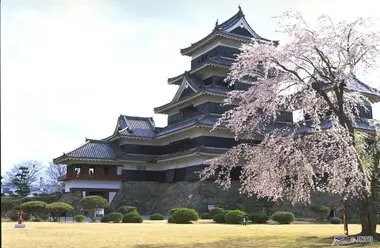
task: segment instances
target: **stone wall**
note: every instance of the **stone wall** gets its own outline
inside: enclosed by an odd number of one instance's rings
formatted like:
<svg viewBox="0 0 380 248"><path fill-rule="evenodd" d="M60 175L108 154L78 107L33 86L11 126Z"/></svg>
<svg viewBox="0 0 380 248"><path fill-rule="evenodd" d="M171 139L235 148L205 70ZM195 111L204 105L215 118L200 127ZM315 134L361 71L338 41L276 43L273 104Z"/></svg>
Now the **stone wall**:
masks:
<svg viewBox="0 0 380 248"><path fill-rule="evenodd" d="M60 197L59 202L63 202L72 205L75 209L78 206L79 202L82 198L82 195L80 191L75 191L73 192L69 192L65 193Z"/></svg>
<svg viewBox="0 0 380 248"><path fill-rule="evenodd" d="M275 211L291 211L299 218L314 218L318 216L311 212L307 206L302 204L297 204L294 206L287 202L274 203L240 194L238 190L239 186L239 182L232 182L231 188L226 192L213 182L209 181L203 182L196 181L188 182L165 183L141 181L137 182L130 181L123 183L121 188L110 206L115 210L121 206L129 205L137 207L140 214L151 214L155 212L166 214L170 209L178 207L187 207L192 208L199 212L206 212L208 205L213 205L227 209L240 209L249 212L262 211L264 207L270 208ZM341 208L341 199L325 193L317 193L312 195L312 203L318 203L330 207L334 205L338 212ZM350 202L349 207L349 213L352 218L356 218L354 205Z"/></svg>

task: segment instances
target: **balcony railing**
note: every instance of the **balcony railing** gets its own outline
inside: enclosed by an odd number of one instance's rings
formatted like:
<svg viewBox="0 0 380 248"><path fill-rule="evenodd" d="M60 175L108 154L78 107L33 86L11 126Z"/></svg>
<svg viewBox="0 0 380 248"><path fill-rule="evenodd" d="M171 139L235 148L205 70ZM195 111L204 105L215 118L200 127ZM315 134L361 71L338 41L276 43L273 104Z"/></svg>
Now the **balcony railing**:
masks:
<svg viewBox="0 0 380 248"><path fill-rule="evenodd" d="M73 175L67 175L59 177L58 178L59 181L70 180L108 180L122 180L124 177L121 175L107 175L109 176L101 175L91 175L93 176L87 175L81 175L77 176Z"/></svg>

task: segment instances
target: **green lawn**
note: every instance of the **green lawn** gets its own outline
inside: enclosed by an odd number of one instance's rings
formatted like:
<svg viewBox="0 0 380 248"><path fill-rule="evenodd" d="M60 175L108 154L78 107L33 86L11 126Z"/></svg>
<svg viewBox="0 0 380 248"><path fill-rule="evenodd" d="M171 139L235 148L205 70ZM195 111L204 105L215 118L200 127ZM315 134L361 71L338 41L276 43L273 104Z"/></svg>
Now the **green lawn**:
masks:
<svg viewBox="0 0 380 248"><path fill-rule="evenodd" d="M257 225L252 224L247 226L215 224L210 221L203 220L193 224L169 224L164 221L146 221L141 224L81 223L42 223L26 222L28 229L13 229L14 223L2 223L2 247L7 248L51 248L69 248L73 247L90 248L119 248L132 247L141 248L176 247L181 248L190 247L211 248L216 247L221 248L234 247L284 247L288 248L307 247L329 247L332 242L332 236L341 234L343 229L342 225L321 224ZM350 233L359 233L360 225L350 225ZM374 243L366 247L380 247L380 243Z"/></svg>

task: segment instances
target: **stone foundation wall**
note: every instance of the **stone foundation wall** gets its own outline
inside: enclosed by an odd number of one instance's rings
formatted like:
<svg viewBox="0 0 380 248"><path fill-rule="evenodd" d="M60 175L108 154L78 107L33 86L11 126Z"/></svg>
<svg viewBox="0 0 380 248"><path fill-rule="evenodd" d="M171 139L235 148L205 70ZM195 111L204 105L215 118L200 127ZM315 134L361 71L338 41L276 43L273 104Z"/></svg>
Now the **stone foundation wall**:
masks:
<svg viewBox="0 0 380 248"><path fill-rule="evenodd" d="M60 197L59 202L63 202L72 205L75 209L78 206L79 202L82 198L82 195L80 191L75 191L73 192L69 192L65 193Z"/></svg>
<svg viewBox="0 0 380 248"><path fill-rule="evenodd" d="M262 211L264 207L270 208L275 211L291 211L299 218L314 218L318 216L311 212L307 206L302 204L297 204L294 206L287 202L274 203L240 194L238 190L239 186L239 182L232 182L231 188L226 192L213 182L209 181L203 182L195 181L191 182L161 183L157 182L129 181L122 184L121 188L110 206L115 210L121 206L129 205L137 207L140 214L151 214L157 212L164 214L168 213L170 209L178 207L187 207L192 208L199 212L206 212L208 205L213 205L227 209L240 209L249 212ZM324 193L317 193L312 195L312 203L322 204L330 207L334 206L336 208L338 217L342 205L340 198ZM355 206L350 201L349 208L349 213L352 219L357 219Z"/></svg>

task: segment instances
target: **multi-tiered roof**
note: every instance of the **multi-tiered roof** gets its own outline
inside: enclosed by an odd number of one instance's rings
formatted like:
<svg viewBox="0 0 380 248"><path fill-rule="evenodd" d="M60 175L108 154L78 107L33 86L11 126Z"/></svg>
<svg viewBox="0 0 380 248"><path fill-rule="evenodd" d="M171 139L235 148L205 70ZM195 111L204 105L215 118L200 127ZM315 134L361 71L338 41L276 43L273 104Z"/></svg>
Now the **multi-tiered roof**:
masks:
<svg viewBox="0 0 380 248"><path fill-rule="evenodd" d="M226 152L227 148L214 147L202 145L183 151L158 155L126 153L119 145L121 140L127 140L131 143L144 141L153 142L165 139L175 134L184 133L193 128L206 128L211 129L220 117L220 113L197 113L190 117L172 121L175 112L182 108L187 108L198 98L211 99L223 99L231 89L223 80L218 82L214 79L207 81L205 77L207 70L211 68L227 73L234 60L232 55L238 52L239 44L249 42L253 39L258 42L263 41L268 42L269 40L258 35L249 25L240 7L239 11L225 22L216 25L210 34L180 51L182 55L193 57L191 69L178 76L167 79L168 83L180 86L170 103L154 108L155 113L169 114L169 124L165 127L156 127L152 117L139 117L123 115L119 115L113 135L101 140L86 139L84 144L70 152L64 154L54 160L55 163L62 164L82 162L120 164L127 162L148 163L155 163L172 159L186 155L209 155L213 156ZM380 92L358 80L354 80L347 86L352 90L360 91L371 96L375 100L380 98ZM277 125L287 125L293 122L292 113L283 112L282 120L278 121ZM366 122L358 122L358 128L369 131L375 129ZM249 84L237 82L234 89L248 90ZM231 44L229 50L218 50L217 44ZM273 45L278 46L278 41L272 41ZM222 124L218 129L227 130ZM373 118L371 113L368 119Z"/></svg>

